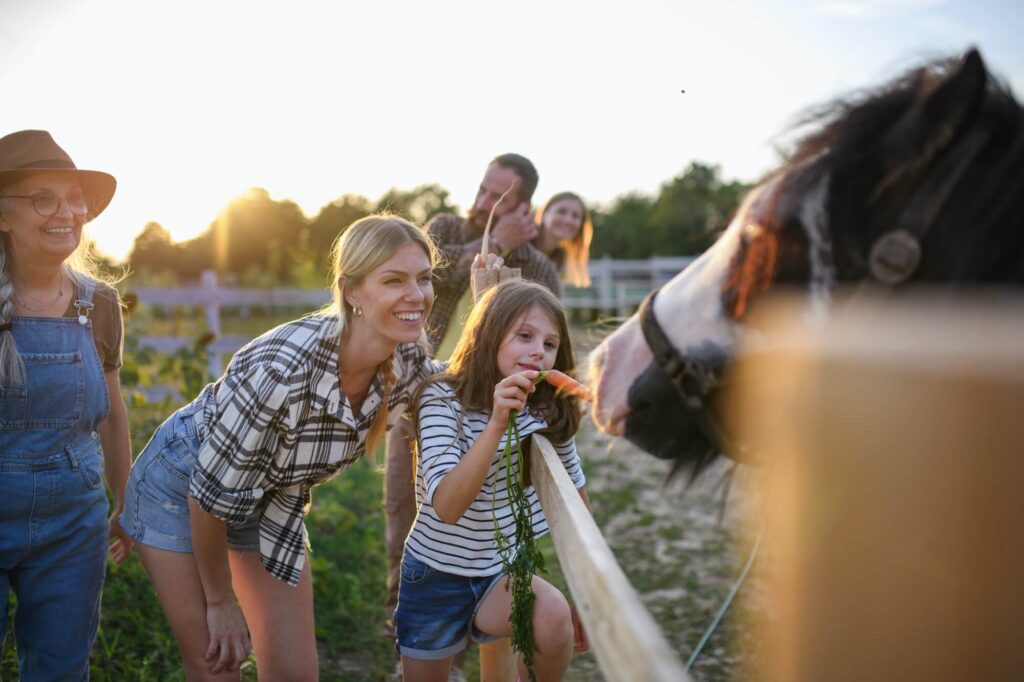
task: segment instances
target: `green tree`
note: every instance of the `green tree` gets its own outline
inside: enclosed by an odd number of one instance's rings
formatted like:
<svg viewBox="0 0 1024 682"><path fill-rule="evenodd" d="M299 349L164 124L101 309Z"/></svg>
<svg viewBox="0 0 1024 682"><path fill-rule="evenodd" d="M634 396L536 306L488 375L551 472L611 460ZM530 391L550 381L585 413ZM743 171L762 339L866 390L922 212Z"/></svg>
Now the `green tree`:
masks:
<svg viewBox="0 0 1024 682"><path fill-rule="evenodd" d="M355 194L346 194L321 208L317 216L311 221L310 228L309 247L315 255L316 265L326 273L329 268L330 251L333 244L342 231L353 222L374 212L374 205L368 198Z"/></svg>
<svg viewBox="0 0 1024 682"><path fill-rule="evenodd" d="M594 212L595 235L591 256L611 255L618 258L647 258L652 256L693 255L702 252L716 240L748 186L738 181L725 182L721 179L719 167L693 162L683 173L662 185L657 196L651 199L639 194L629 194L616 199L609 210Z"/></svg>
<svg viewBox="0 0 1024 682"><path fill-rule="evenodd" d="M173 244L169 231L156 222L148 222L135 239L128 260L131 265L132 269L149 273L157 273L177 269L179 254L179 249Z"/></svg>
<svg viewBox="0 0 1024 682"><path fill-rule="evenodd" d="M424 226L434 216L441 213L454 213L458 211L458 207L451 203L449 192L437 183L420 185L411 190L404 190L393 188L383 195L377 202L376 210L396 213Z"/></svg>

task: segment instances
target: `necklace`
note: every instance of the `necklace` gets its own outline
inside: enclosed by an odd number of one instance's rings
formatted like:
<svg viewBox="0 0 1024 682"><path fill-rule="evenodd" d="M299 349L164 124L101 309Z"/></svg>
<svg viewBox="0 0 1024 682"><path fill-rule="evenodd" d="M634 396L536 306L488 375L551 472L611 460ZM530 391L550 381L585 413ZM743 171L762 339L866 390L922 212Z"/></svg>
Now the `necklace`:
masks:
<svg viewBox="0 0 1024 682"><path fill-rule="evenodd" d="M16 302L23 308L31 312L40 313L46 312L56 304L63 297L63 273L61 273L59 286L57 294L51 302L42 308L36 308L29 305L18 295L16 291L14 292L13 296Z"/></svg>

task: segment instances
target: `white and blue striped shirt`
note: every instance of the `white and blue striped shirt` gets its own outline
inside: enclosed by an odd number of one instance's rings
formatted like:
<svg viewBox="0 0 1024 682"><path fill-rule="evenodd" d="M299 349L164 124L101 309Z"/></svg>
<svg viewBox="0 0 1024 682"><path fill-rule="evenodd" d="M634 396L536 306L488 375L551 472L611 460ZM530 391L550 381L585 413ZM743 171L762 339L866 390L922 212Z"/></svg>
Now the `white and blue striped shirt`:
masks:
<svg viewBox="0 0 1024 682"><path fill-rule="evenodd" d="M503 454L506 437L502 436L480 491L461 518L454 525L443 522L433 508L432 501L440 482L461 460L486 427L490 414L481 412L465 412L448 384L434 383L425 389L420 399L419 428L418 437L420 450L417 473L417 499L420 506L415 523L406 543L406 550L418 559L438 570L465 576L487 576L501 572L502 563L495 539L494 518L505 536L514 541L515 529L506 489L507 477L519 475L518 458L513 450L511 470L507 470ZM553 445L573 484L581 489L585 482L574 440ZM534 533L538 538L549 530L534 487L528 486L525 491L531 506ZM527 409L516 416L521 440L547 427L546 423L533 417Z"/></svg>

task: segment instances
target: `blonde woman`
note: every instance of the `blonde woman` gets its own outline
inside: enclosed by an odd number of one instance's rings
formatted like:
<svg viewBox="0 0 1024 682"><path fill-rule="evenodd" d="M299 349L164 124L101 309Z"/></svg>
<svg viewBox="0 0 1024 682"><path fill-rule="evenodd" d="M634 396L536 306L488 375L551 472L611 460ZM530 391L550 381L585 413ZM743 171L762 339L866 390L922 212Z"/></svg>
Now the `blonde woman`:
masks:
<svg viewBox="0 0 1024 682"><path fill-rule="evenodd" d="M590 244L593 237L593 227L586 207L583 201L577 194L570 192L560 192L550 198L546 204L537 212L536 219L540 227L538 235L532 242L535 247L550 258L555 263L563 277L565 283L578 287L585 287L590 285L588 270Z"/></svg>
<svg viewBox="0 0 1024 682"><path fill-rule="evenodd" d="M435 248L420 228L395 216L371 216L353 223L335 243L333 309L289 322L257 338L234 356L224 376L170 418L159 428L132 468L122 524L134 538L180 648L188 680L238 680L240 665L254 648L261 678L273 680L315 680L319 672L313 614L313 594L303 521L312 487L333 477L377 444L403 411L419 380L438 369L424 351L424 324L433 302L432 276Z"/></svg>
<svg viewBox="0 0 1024 682"><path fill-rule="evenodd" d="M106 209L117 183L110 174L79 169L47 131L25 130L0 138L0 482L0 599L0 643L6 637L8 590L14 591L18 603L14 624L21 680L88 679L88 657L98 626L100 598L105 573L108 536L113 560L120 563L131 552L131 541L112 517L103 483L104 474L114 497L114 516L121 511L131 454L126 412L119 385L123 329L118 292L98 279L83 252L83 225Z"/></svg>

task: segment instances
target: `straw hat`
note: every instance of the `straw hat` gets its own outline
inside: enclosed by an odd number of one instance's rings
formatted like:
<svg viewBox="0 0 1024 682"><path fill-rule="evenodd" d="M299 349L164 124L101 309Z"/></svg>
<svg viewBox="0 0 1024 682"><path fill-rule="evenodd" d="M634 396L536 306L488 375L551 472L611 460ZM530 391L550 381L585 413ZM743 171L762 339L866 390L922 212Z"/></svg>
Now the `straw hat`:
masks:
<svg viewBox="0 0 1024 682"><path fill-rule="evenodd" d="M78 169L68 154L56 144L49 132L38 130L24 130L0 137L0 188L6 187L32 175L54 171L65 171L74 173L80 181L89 209L89 219L94 218L101 213L110 202L116 187L116 179L105 172Z"/></svg>

